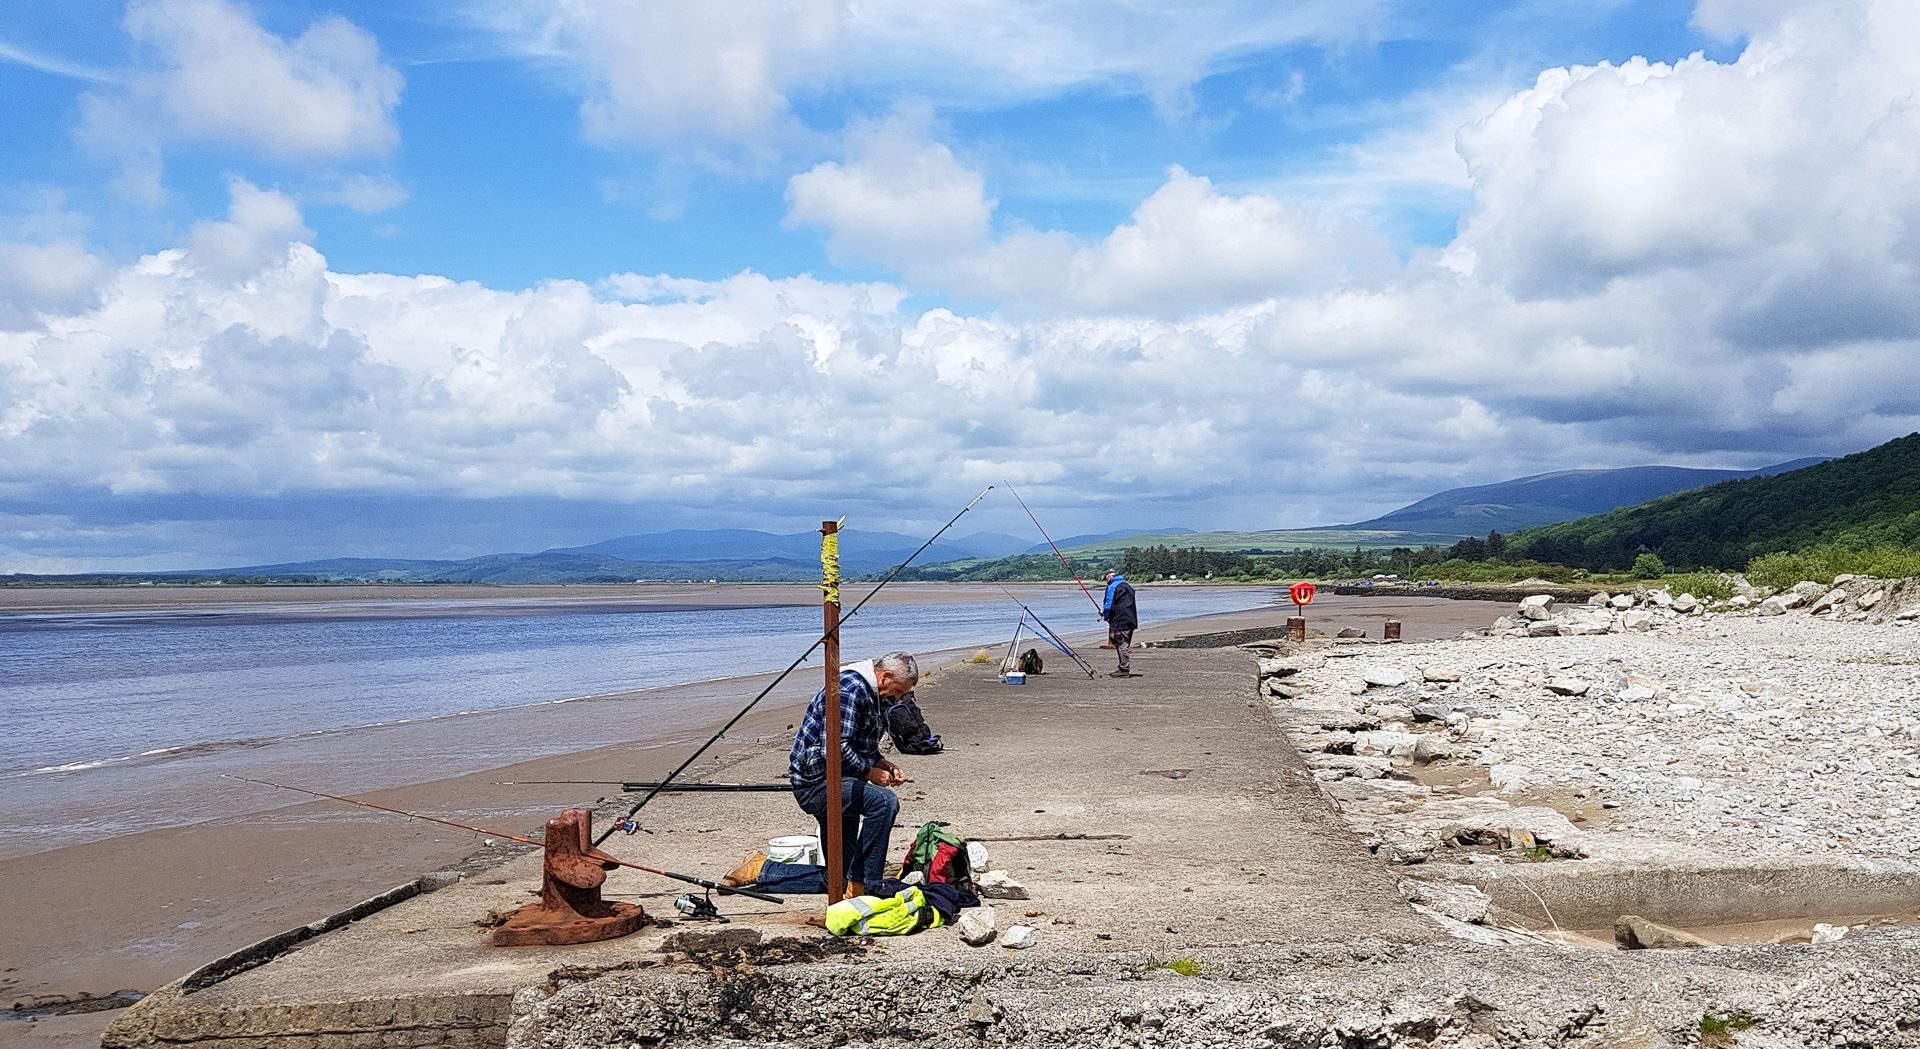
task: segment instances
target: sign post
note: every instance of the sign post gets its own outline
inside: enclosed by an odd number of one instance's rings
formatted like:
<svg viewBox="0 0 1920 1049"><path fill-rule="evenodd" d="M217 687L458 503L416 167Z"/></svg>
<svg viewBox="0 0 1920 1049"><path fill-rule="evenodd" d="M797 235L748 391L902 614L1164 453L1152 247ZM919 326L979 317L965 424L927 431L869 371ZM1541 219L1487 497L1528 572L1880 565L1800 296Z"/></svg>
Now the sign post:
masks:
<svg viewBox="0 0 1920 1049"><path fill-rule="evenodd" d="M840 637L838 632L840 620L838 538L838 521L822 521L823 611L825 650L823 695L824 699L826 790L824 846L828 903L837 903L843 898L845 889L844 860L843 807L841 755L841 719L839 681Z"/></svg>

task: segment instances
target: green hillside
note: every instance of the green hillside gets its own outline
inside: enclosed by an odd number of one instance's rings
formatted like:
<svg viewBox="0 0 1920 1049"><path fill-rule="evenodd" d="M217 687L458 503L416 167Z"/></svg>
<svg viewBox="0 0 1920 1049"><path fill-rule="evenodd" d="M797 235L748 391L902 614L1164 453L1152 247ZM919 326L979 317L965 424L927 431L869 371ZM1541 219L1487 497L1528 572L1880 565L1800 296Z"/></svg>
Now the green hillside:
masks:
<svg viewBox="0 0 1920 1049"><path fill-rule="evenodd" d="M1316 529L1312 530L1230 531L1128 536L1065 548L1062 552L1082 577L1123 567L1128 548L1145 551L1158 547L1220 555L1292 554L1304 551L1347 553L1359 548L1384 555L1390 549L1452 544L1455 536L1393 531ZM1064 580L1070 577L1057 558L1051 552L990 559L970 559L913 567L902 574L903 579L926 581L1012 581ZM1187 568L1182 573L1198 575L1206 571ZM1249 567L1257 571L1258 559Z"/></svg>
<svg viewBox="0 0 1920 1049"><path fill-rule="evenodd" d="M1631 566L1639 552L1650 549L1670 568L1739 568L1760 555L1827 545L1860 548L1876 546L1920 547L1920 432L1850 456L1776 476L1726 482L1577 520L1529 530L1510 537L1509 548L1537 560L1596 570L1622 570Z"/></svg>

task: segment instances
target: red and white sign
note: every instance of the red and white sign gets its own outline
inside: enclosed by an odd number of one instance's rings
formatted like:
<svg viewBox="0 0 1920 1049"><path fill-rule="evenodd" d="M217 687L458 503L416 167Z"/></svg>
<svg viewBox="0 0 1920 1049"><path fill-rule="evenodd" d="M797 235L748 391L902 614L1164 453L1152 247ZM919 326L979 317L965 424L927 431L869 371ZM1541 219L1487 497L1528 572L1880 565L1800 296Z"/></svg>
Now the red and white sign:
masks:
<svg viewBox="0 0 1920 1049"><path fill-rule="evenodd" d="M1307 582L1300 582L1291 586L1289 590L1290 598L1298 605L1304 606L1312 602L1316 593L1315 583Z"/></svg>

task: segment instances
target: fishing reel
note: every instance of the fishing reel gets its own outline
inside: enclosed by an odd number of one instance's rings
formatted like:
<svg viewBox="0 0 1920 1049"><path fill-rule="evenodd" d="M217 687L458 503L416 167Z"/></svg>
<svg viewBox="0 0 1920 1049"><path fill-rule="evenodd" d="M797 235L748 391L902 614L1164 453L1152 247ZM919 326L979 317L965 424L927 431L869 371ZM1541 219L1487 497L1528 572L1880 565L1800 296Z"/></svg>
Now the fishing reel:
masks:
<svg viewBox="0 0 1920 1049"><path fill-rule="evenodd" d="M704 896L697 896L689 893L678 896L674 901L674 908L682 913L682 921L713 921L721 923L729 923L730 919L721 914L713 902L710 893Z"/></svg>
<svg viewBox="0 0 1920 1049"><path fill-rule="evenodd" d="M652 835L652 830L641 827L633 817L627 817L620 820L613 825L615 829L621 831L630 836L643 831Z"/></svg>

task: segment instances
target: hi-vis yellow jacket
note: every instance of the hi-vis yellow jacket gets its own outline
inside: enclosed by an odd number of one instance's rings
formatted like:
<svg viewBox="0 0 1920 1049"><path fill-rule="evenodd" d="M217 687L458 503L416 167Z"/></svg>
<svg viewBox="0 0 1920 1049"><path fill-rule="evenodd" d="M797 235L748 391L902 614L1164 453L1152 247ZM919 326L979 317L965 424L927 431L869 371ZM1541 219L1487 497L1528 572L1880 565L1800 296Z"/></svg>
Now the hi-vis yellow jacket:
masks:
<svg viewBox="0 0 1920 1049"><path fill-rule="evenodd" d="M945 924L945 920L938 909L928 904L921 889L916 886L911 886L890 897L865 896L852 898L828 906L825 917L826 928L835 935L906 935L924 928L936 928Z"/></svg>

